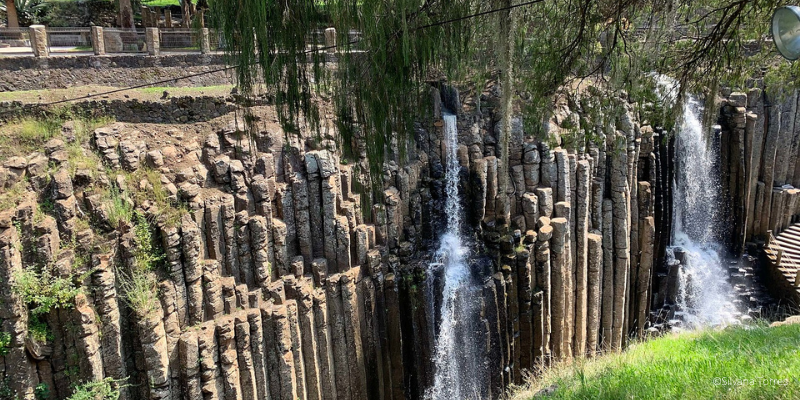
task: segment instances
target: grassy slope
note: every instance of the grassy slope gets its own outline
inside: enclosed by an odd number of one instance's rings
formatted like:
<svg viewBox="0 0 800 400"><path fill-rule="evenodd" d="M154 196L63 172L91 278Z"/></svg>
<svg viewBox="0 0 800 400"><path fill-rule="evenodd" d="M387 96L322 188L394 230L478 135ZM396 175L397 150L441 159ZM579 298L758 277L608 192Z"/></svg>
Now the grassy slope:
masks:
<svg viewBox="0 0 800 400"><path fill-rule="evenodd" d="M529 387L518 389L511 397L519 400L536 398L561 399L800 399L800 325L787 325L773 328L762 326L680 334L656 339L637 344L622 354L610 354L591 360L577 361L574 365L557 367L531 382ZM535 395L540 389L553 386L557 387L551 395Z"/></svg>

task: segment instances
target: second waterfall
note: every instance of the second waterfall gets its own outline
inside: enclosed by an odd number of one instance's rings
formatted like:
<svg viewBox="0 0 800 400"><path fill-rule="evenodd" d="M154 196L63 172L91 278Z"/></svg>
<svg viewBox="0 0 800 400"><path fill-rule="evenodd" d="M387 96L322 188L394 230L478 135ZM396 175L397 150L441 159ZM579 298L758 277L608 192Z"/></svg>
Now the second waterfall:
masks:
<svg viewBox="0 0 800 400"><path fill-rule="evenodd" d="M444 135L446 146L446 197L445 213L447 220L447 229L441 240L433 268L442 268L444 281L440 313L441 319L437 336L434 357L435 374L433 386L426 391L425 399L432 400L473 399L482 398L485 379L483 372L485 368L483 355L477 342L480 336L478 324L480 305L480 286L471 273L468 261L469 249L465 244L462 232L462 209L459 194L459 179L461 167L457 158L458 142L457 120L455 115L444 114Z"/></svg>
<svg viewBox="0 0 800 400"><path fill-rule="evenodd" d="M709 325L715 326L731 324L740 313L732 299L732 290L723 261L724 248L721 242L720 211L722 206L720 196L721 190L718 178L718 167L719 149L709 137L701 122L702 107L693 97L689 97L683 109L682 122L677 137L674 223L672 235L672 246L668 250L668 263L681 263L678 302L680 310L675 314L693 328Z"/></svg>

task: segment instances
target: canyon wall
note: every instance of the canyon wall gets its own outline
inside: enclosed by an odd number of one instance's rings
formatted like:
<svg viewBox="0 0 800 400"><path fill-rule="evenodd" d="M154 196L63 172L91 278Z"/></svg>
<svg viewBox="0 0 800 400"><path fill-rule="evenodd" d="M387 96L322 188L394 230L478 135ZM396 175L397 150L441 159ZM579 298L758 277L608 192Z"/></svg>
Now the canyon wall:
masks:
<svg viewBox="0 0 800 400"><path fill-rule="evenodd" d="M776 235L791 224L800 211L800 161L800 119L796 119L798 95L797 91L778 91L774 94L765 92L763 86L757 80L747 92L732 92L722 100L720 115L723 183L729 198L729 215L731 226L731 245L735 251L744 251L746 244L767 241L769 232Z"/></svg>
<svg viewBox="0 0 800 400"><path fill-rule="evenodd" d="M499 118L486 100L490 94L433 89L435 120L417 124L414 132L393 141L382 175L382 196L372 196L366 159L349 160L339 153L335 135L330 127L318 135L293 136L281 131L267 107L254 109L256 132L245 133L241 123L199 125L192 130L160 125L118 123L94 130L80 156L97 160L94 168L74 167L71 156L76 138L70 125L35 154L7 159L0 170L0 186L14 195L12 206L0 213L0 320L11 341L0 355L0 379L16 397L28 399L44 384L50 398L67 398L76 384L113 377L124 399L418 399L431 383L442 277L429 273L428 264L443 230L444 160L441 107L458 111L461 193L474 241L473 273L483 281L479 334L489 382L481 396L496 399L509 383L522 383L523 372L537 365L619 349L648 329L649 306L663 300L670 281L660 265L669 236L670 144L659 130L640 123L635 108L622 97L614 97L614 113L599 124L583 114L581 105L560 101L545 128L548 140L538 141L514 119L507 166L499 160ZM20 272L30 268L70 281L80 289L68 306L54 307L43 318L52 335L44 341L31 337L31 302L18 291ZM153 270L142 269L141 227L150 228L160 255ZM147 297L133 299L130 280L136 271L155 274L157 287ZM119 219L118 208L133 205L142 218ZM500 185L502 174L508 174L508 188Z"/></svg>

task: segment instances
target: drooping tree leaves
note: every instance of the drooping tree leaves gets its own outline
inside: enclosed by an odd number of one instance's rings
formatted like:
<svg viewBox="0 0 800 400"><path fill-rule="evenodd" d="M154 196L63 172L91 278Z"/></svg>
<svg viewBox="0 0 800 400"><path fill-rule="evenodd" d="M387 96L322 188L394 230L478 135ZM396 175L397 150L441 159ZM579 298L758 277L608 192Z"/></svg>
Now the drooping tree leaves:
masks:
<svg viewBox="0 0 800 400"><path fill-rule="evenodd" d="M247 94L261 87L274 98L280 121L288 133L320 129L320 97L331 99L340 143L355 160L366 154L372 178L378 178L387 155L402 162L402 154L386 153L403 149L404 136L411 131L414 119L425 115L430 84L440 79L484 79L500 71L501 89L508 99L522 97L526 106L522 111L527 133L535 136L557 90L588 79L609 90L625 89L633 101L652 101L653 73L671 74L682 82L681 90L706 90L721 79L726 83L741 84L743 77L754 74L774 51L762 41L767 37L772 10L785 2L778 0L494 0L489 2L473 0L210 0L211 15L222 36L232 64L238 65L236 72L240 88ZM322 45L322 31L329 27L337 28L336 64L326 64L326 50ZM511 107L505 106L502 113L511 113ZM664 118L665 110L652 115Z"/></svg>

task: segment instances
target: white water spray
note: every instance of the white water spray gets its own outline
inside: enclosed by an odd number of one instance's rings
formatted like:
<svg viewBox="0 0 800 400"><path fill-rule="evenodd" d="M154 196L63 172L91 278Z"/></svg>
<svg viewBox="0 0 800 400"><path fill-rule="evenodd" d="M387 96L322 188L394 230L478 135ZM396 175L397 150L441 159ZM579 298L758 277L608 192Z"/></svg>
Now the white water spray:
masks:
<svg viewBox="0 0 800 400"><path fill-rule="evenodd" d="M446 173L446 198L445 212L447 219L447 231L442 237L436 257L437 261L431 267L444 269L444 286L440 311L441 321L433 360L435 365L434 383L425 393L425 399L432 400L480 399L484 379L480 374L483 360L478 352L478 343L474 343L478 337L474 324L476 318L478 289L472 282L469 266L467 262L468 249L463 243L461 235L461 218L462 212L458 189L460 166L457 156L458 143L457 136L456 115L444 114L444 135L447 148Z"/></svg>
<svg viewBox="0 0 800 400"><path fill-rule="evenodd" d="M675 314L690 327L727 325L734 322L740 313L732 301L732 290L722 256L724 249L720 242L720 235L724 229L720 223L722 205L719 197L721 190L717 175L715 160L720 152L709 138L701 123L702 106L690 96L683 107L682 121L676 139L676 181L673 186L674 212L671 246L667 251L668 262L676 263L675 254L679 249L685 253L679 277L680 288L677 302L680 310Z"/></svg>

